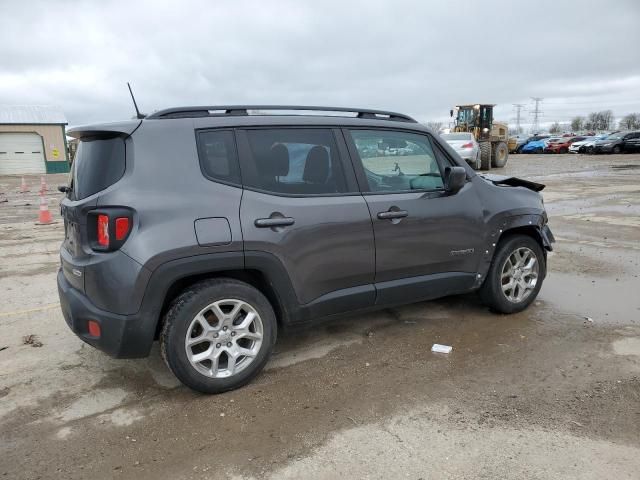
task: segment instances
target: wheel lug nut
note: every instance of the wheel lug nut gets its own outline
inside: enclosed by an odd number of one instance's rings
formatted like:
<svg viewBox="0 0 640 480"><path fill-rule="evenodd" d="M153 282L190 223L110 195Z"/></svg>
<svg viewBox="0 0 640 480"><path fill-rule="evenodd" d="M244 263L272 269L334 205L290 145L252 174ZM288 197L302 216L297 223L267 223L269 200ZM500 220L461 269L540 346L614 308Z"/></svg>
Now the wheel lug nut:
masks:
<svg viewBox="0 0 640 480"><path fill-rule="evenodd" d="M218 342L216 345L217 348L220 348L221 346L220 342L219 344Z"/></svg>
<svg viewBox="0 0 640 480"><path fill-rule="evenodd" d="M235 336L235 332L231 332L231 336Z"/></svg>
<svg viewBox="0 0 640 480"><path fill-rule="evenodd" d="M228 348L229 347L233 346L232 345L231 342L227 343Z"/></svg>
<svg viewBox="0 0 640 480"><path fill-rule="evenodd" d="M224 325L223 330L226 331L227 329L226 325L225 327Z"/></svg>
<svg viewBox="0 0 640 480"><path fill-rule="evenodd" d="M218 338L219 334L218 336L218 333L215 333L214 336L214 338Z"/></svg>

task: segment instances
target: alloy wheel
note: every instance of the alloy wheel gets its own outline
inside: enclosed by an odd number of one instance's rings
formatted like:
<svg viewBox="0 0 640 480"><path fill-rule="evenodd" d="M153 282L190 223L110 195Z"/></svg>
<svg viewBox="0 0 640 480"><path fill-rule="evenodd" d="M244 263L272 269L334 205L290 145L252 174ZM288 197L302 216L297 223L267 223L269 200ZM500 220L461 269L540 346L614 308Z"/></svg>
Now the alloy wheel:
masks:
<svg viewBox="0 0 640 480"><path fill-rule="evenodd" d="M501 284L502 292L509 301L513 303L521 303L530 296L535 289L538 281L539 273L539 267L538 260L534 252L530 249L526 247L519 247L508 256L503 265L501 272Z"/></svg>
<svg viewBox="0 0 640 480"><path fill-rule="evenodd" d="M213 303L201 310L194 318L188 327L185 342L185 349L189 363L200 373L211 378L228 378L247 368L254 361L260 350L263 339L263 324L259 314L251 305L244 301L236 299L224 299Z"/></svg>

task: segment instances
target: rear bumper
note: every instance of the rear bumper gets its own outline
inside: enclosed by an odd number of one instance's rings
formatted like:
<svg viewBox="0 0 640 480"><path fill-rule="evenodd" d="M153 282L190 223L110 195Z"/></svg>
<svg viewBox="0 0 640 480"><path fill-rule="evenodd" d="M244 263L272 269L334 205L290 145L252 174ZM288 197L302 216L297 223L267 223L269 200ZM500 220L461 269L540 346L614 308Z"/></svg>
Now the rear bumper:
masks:
<svg viewBox="0 0 640 480"><path fill-rule="evenodd" d="M139 358L148 356L154 339L155 331L148 328L148 322L146 322L142 311L134 315L119 315L98 308L81 292L70 285L61 269L57 276L58 291L63 315L68 326L80 339L113 357L120 358ZM99 338L90 336L87 323L90 319L100 324L101 334Z"/></svg>

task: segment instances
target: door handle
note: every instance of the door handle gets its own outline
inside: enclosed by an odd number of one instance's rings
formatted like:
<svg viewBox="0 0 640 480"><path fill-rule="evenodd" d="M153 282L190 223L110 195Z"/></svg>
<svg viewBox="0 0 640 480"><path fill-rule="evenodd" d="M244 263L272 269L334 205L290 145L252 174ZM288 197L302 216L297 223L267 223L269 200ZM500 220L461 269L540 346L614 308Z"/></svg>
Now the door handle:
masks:
<svg viewBox="0 0 640 480"><path fill-rule="evenodd" d="M254 225L258 228L266 228L281 227L290 226L295 223L295 219L291 217L273 217L271 218L262 218L254 220Z"/></svg>
<svg viewBox="0 0 640 480"><path fill-rule="evenodd" d="M385 220L389 220L403 218L408 216L408 212L405 210L400 210L392 211L394 210L390 210L388 211L380 212L377 214L377 218L380 219Z"/></svg>

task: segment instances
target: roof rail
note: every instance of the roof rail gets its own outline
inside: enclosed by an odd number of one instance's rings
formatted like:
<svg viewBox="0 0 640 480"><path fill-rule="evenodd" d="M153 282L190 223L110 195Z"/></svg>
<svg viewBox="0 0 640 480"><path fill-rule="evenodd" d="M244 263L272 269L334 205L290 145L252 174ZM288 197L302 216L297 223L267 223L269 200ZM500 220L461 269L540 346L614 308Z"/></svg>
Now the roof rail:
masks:
<svg viewBox="0 0 640 480"><path fill-rule="evenodd" d="M193 106L172 108L161 110L147 116L146 119L207 117L214 116L249 116L251 111L303 111L336 112L355 113L357 118L389 120L417 123L415 119L400 113L378 110L356 108L313 106L271 105L228 105L224 106Z"/></svg>

